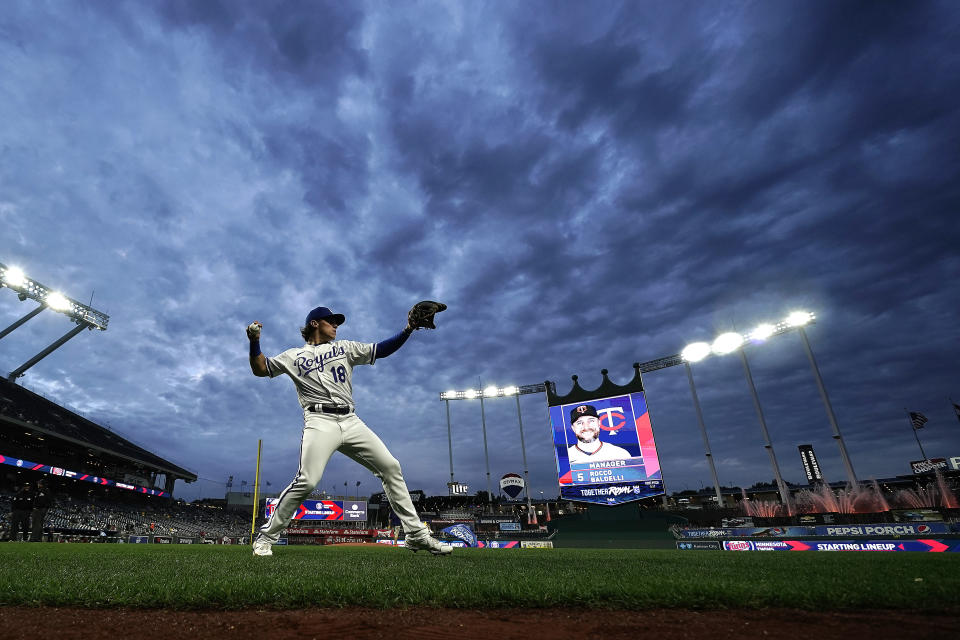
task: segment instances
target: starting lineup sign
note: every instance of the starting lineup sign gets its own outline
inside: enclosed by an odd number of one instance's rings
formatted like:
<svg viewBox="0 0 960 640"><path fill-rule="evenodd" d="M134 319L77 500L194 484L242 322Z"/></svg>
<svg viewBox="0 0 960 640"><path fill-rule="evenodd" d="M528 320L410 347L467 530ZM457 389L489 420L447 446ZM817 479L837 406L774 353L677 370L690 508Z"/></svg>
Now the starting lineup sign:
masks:
<svg viewBox="0 0 960 640"><path fill-rule="evenodd" d="M367 521L367 503L363 501L345 501L307 500L302 503L292 517L293 520L317 520L340 521ZM265 502L265 513L268 518L272 515L279 500L274 498L267 498Z"/></svg>
<svg viewBox="0 0 960 640"><path fill-rule="evenodd" d="M845 540L841 541L785 540L733 540L723 541L722 549L732 551L873 551L896 552L908 551L921 552L960 552L960 540L915 539L913 540Z"/></svg>

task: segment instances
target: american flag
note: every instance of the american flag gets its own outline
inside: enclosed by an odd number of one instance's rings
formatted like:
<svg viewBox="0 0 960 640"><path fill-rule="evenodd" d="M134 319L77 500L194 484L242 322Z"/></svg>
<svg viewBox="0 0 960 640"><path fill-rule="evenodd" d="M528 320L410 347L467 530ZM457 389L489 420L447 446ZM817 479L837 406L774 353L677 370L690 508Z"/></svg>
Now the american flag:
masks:
<svg viewBox="0 0 960 640"><path fill-rule="evenodd" d="M956 404L957 403L952 403L955 412L958 419L959 421L960 419L960 405Z"/></svg>
<svg viewBox="0 0 960 640"><path fill-rule="evenodd" d="M916 430L924 427L925 423L928 423L928 418L924 414L917 412L909 412L909 414L913 428Z"/></svg>

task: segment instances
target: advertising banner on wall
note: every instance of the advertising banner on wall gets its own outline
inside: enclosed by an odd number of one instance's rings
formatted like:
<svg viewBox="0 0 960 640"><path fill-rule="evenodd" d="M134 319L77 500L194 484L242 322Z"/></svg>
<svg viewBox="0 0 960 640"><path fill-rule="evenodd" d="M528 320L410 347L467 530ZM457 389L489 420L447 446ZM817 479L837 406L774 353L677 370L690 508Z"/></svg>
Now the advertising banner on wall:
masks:
<svg viewBox="0 0 960 640"><path fill-rule="evenodd" d="M814 530L814 535L821 536L882 536L925 535L951 533L951 527L945 522L927 522L925 523L900 523L892 524L882 523L876 524L817 526Z"/></svg>
<svg viewBox="0 0 960 640"><path fill-rule="evenodd" d="M504 493L511 499L516 499L523 492L524 486L524 481L522 477L515 473L508 473L500 478L500 490Z"/></svg>
<svg viewBox="0 0 960 640"><path fill-rule="evenodd" d="M520 548L520 541L497 540L493 540L486 543L486 548L495 549L516 549Z"/></svg>
<svg viewBox="0 0 960 640"><path fill-rule="evenodd" d="M913 539L911 540L874 540L856 541L852 540L838 541L784 540L757 541L737 540L723 542L723 549L733 551L803 551L807 550L820 551L875 551L898 552L960 552L960 542L950 539L945 540L925 539Z"/></svg>
<svg viewBox="0 0 960 640"><path fill-rule="evenodd" d="M926 522L922 523L886 523L854 525L802 526L769 527L765 528L745 527L699 529L684 529L679 532L680 537L692 539L745 537L758 538L776 538L810 536L835 537L911 536L917 536L952 533L951 526L943 522Z"/></svg>
<svg viewBox="0 0 960 640"><path fill-rule="evenodd" d="M944 471L948 470L948 464L946 458L932 458L924 460L910 462L911 469L914 474L929 473L936 471L934 470Z"/></svg>
<svg viewBox="0 0 960 640"><path fill-rule="evenodd" d="M460 539L465 542L468 547L477 547L477 537L472 528L465 524L456 524L443 529L443 532Z"/></svg>
<svg viewBox="0 0 960 640"><path fill-rule="evenodd" d="M320 520L343 521L367 521L367 503L363 501L349 501L307 500L302 503L292 517L293 520ZM279 500L275 498L267 498L265 502L265 514L267 518L271 517Z"/></svg>
<svg viewBox="0 0 960 640"><path fill-rule="evenodd" d="M153 496L164 497L171 497L165 491L117 481L112 479L74 471L40 462L35 462L11 456L0 454L0 464L8 465L22 469L53 475L77 481L89 482L100 486L117 488Z"/></svg>
<svg viewBox="0 0 960 640"><path fill-rule="evenodd" d="M576 384L569 395L557 396L548 385L548 401L561 496L565 499L611 505L620 504L664 493L660 465L638 367L634 380L626 386L615 385L604 375L604 383L594 392L585 391Z"/></svg>
<svg viewBox="0 0 960 640"><path fill-rule="evenodd" d="M680 531L680 536L684 538L717 538L747 536L756 537L775 537L812 535L814 528L805 526L787 526L785 527L768 527L764 528L752 527L715 528L703 529L685 529Z"/></svg>
<svg viewBox="0 0 960 640"><path fill-rule="evenodd" d="M798 445L798 448L804 470L808 483L822 482L823 478L818 461L811 444Z"/></svg>
<svg viewBox="0 0 960 640"><path fill-rule="evenodd" d="M677 541L676 544L678 550L721 550L721 541L717 540L695 540L693 541Z"/></svg>

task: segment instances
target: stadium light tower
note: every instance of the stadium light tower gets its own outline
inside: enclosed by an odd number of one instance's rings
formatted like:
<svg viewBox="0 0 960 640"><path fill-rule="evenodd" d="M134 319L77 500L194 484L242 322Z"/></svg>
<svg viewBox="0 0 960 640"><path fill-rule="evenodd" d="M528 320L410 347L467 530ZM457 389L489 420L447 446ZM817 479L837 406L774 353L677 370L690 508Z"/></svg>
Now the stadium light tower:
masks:
<svg viewBox="0 0 960 640"><path fill-rule="evenodd" d="M47 287L25 275L21 268L0 264L0 288L8 288L17 293L19 301L26 301L29 297L40 305L1 331L0 340L47 308L65 315L78 326L70 331L47 347L9 374L8 379L14 381L28 369L78 334L84 329L93 329L106 330L109 320L109 316Z"/></svg>
<svg viewBox="0 0 960 640"><path fill-rule="evenodd" d="M715 465L698 397L694 383L690 362L696 362L703 359L709 352L709 347L705 353L702 346L708 346L704 343L695 343L686 348L681 354L684 360L684 364L689 383L699 427L704 442L705 452L714 483L716 497L720 508L725 506Z"/></svg>
<svg viewBox="0 0 960 640"><path fill-rule="evenodd" d="M761 428L764 441L764 446L769 456L783 504L787 507L788 515L793 513L791 494L782 477L767 427L765 419L747 359L744 351L740 348L739 353L748 385Z"/></svg>
<svg viewBox="0 0 960 640"><path fill-rule="evenodd" d="M792 512L792 502L790 492L782 477L762 408L759 401L752 375L743 347L749 344L762 344L769 338L803 326L815 319L814 314L807 312L794 312L789 315L787 319L776 324L763 323L759 325L749 334L745 335L735 332L728 332L717 336L712 343L701 342L690 344L680 353L687 366L687 371L698 419L705 446L705 452L711 467L718 497L721 501L719 485L705 428L702 417L689 363L700 361L712 354L723 355L738 352L760 425L763 439L783 504Z"/></svg>
<svg viewBox="0 0 960 640"><path fill-rule="evenodd" d="M802 312L796 312L787 317L786 322L797 330L806 353L831 426L833 439L837 442L848 478L852 488L858 488L859 484L852 463L850 459L830 401L805 331L804 326L813 321L813 314L806 314Z"/></svg>
<svg viewBox="0 0 960 640"><path fill-rule="evenodd" d="M450 454L450 474L452 483L454 478L452 452L452 442L449 405L450 400L474 399L479 398L481 403L482 420L486 466L488 494L492 497L492 489L489 462L489 458L487 454L484 406L484 398L504 397L515 396L520 434L522 456L524 471L524 485L529 513L532 507L529 491L529 473L525 448L525 442L519 396L528 393L541 393L545 390L542 385L534 385L497 387L493 385L478 391L473 389L462 391L453 390L440 393L440 398L445 401L448 426L448 443Z"/></svg>

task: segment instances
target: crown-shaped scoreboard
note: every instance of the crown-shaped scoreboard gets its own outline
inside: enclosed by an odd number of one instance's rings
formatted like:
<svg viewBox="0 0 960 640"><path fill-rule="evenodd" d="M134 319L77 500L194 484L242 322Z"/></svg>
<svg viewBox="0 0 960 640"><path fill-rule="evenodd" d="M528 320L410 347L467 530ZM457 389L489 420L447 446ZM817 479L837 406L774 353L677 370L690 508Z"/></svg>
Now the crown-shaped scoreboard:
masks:
<svg viewBox="0 0 960 640"><path fill-rule="evenodd" d="M605 505L616 505L664 494L664 487L643 385L640 364L635 362L633 378L622 386L611 381L605 368L601 372L603 379L601 385L592 391L580 386L578 376L572 376L573 387L567 394L559 395L553 382L545 381L561 497L565 499Z"/></svg>

